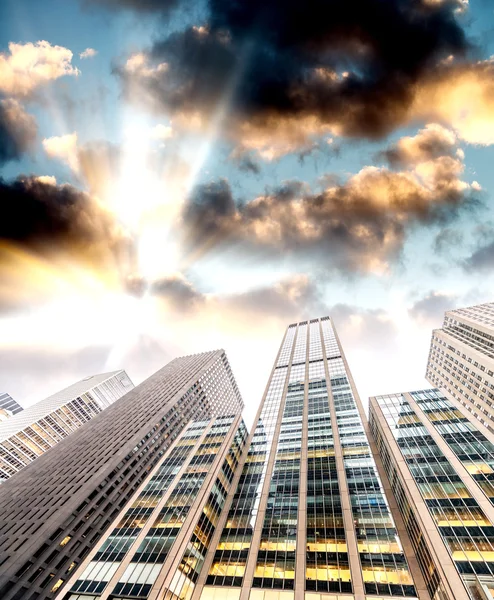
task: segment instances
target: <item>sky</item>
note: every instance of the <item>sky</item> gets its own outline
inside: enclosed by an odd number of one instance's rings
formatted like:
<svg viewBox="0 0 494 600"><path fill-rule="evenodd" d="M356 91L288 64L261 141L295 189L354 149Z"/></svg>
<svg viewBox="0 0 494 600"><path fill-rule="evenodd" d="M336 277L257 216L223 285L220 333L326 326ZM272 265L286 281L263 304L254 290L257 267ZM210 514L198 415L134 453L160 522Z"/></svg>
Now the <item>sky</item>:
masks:
<svg viewBox="0 0 494 600"><path fill-rule="evenodd" d="M432 328L441 326L444 311L494 299L494 8L490 0L204 0L3 0L0 4L0 385L25 407L89 374L124 368L136 385L174 357L224 347L246 404L245 419L250 426L287 324L330 314L340 336L361 397L428 387L424 377Z"/></svg>

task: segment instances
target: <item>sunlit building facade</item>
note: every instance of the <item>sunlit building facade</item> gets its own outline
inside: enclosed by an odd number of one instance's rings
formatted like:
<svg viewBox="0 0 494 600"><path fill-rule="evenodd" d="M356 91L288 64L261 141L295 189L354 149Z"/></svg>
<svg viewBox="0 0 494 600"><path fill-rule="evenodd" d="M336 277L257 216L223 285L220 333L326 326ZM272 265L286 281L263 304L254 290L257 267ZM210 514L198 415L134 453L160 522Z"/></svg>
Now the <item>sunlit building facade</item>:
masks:
<svg viewBox="0 0 494 600"><path fill-rule="evenodd" d="M175 359L38 458L0 486L0 599L5 600L51 600L98 544L103 535L115 528L122 512L144 483L149 486L145 494L156 488L157 495L162 484L166 486L168 477L180 474L181 464L168 465L172 470L161 473L153 482L149 479L155 468L166 459L167 453L191 421L241 414L243 403L224 350L218 350ZM201 456L220 461L219 455L209 451L209 443L220 443L208 439L208 447L192 447L190 467L186 479L175 482L184 491L195 488L205 471ZM197 439L198 445L216 424L200 424L203 437ZM197 499L210 492L210 488L202 486L195 490ZM157 526L159 536L169 530ZM193 478L196 464L199 478ZM94 598L96 594L85 594L88 599ZM176 499L178 512L180 508L180 499ZM200 505L190 504L191 511ZM147 562L146 569L155 572Z"/></svg>
<svg viewBox="0 0 494 600"><path fill-rule="evenodd" d="M431 597L443 600L487 600L494 597L494 436L482 426L472 414L459 407L438 389L373 397L370 401L370 425L427 585Z"/></svg>
<svg viewBox="0 0 494 600"><path fill-rule="evenodd" d="M445 312L443 327L433 331L426 375L427 380L436 387L441 389L450 399L463 405L485 427L494 433L494 302Z"/></svg>
<svg viewBox="0 0 494 600"><path fill-rule="evenodd" d="M233 492L229 497L191 600L337 600L416 597L430 598L399 512L393 517L384 489L386 484L381 478L382 467L371 446L366 419L339 341L330 319L326 317L290 325L287 329L269 379L243 459L235 479Z"/></svg>
<svg viewBox="0 0 494 600"><path fill-rule="evenodd" d="M247 436L247 431L241 417L237 415L220 417L204 421L192 422L182 433L119 516L115 525L90 554L81 567L60 591L59 598L78 599L118 597L139 598L190 598L193 592L235 473Z"/></svg>
<svg viewBox="0 0 494 600"><path fill-rule="evenodd" d="M124 370L89 376L56 393L11 417L0 425L0 482L4 481L36 459L47 450L60 442L120 398L134 387L132 382Z"/></svg>

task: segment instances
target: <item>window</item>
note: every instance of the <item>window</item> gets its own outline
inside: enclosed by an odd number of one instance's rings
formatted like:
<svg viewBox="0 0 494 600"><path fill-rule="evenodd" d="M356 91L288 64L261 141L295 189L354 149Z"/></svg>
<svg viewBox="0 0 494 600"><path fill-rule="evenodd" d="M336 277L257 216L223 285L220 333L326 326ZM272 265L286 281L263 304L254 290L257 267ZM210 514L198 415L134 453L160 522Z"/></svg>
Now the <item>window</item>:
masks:
<svg viewBox="0 0 494 600"><path fill-rule="evenodd" d="M52 588L51 591L51 592L55 592L61 587L64 582L64 580L63 579L59 579Z"/></svg>

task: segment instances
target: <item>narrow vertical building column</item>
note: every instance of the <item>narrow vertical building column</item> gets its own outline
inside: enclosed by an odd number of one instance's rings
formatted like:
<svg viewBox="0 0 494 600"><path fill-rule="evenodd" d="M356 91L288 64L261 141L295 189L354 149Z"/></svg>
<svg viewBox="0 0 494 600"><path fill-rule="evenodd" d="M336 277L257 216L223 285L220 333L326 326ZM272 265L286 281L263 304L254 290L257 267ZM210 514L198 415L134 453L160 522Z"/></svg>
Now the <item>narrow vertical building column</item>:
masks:
<svg viewBox="0 0 494 600"><path fill-rule="evenodd" d="M355 531L353 515L343 459L342 447L341 446L334 403L331 386L331 380L329 372L327 354L323 334L322 325L320 325L321 345L322 343L325 371L328 390L328 400L330 408L336 463L338 475L338 480L342 506L344 524L347 546L353 592L355 600L365 600L365 590L358 550L357 540Z"/></svg>
<svg viewBox="0 0 494 600"><path fill-rule="evenodd" d="M299 489L298 520L296 542L295 594L295 600L303 600L305 593L306 551L307 527L307 465L308 443L308 393L309 371L310 326L308 322L307 329L307 335L305 365L304 399L303 412L301 444Z"/></svg>

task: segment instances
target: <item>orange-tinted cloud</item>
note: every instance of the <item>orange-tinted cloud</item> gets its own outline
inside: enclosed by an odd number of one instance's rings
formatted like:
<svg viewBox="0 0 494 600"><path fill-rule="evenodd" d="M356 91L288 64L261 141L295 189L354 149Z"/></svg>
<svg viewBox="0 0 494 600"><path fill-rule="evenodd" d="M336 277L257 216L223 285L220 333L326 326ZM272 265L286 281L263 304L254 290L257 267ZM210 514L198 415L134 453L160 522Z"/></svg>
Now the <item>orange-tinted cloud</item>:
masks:
<svg viewBox="0 0 494 600"><path fill-rule="evenodd" d="M467 143L485 145L490 145L494 143L494 59L474 63L448 64L436 69L418 85L408 113L408 120L415 119L430 119L442 122L453 128L459 137Z"/></svg>
<svg viewBox="0 0 494 600"><path fill-rule="evenodd" d="M97 270L117 271L120 264L129 259L131 244L126 234L109 213L90 195L67 184L58 185L54 177L31 177L21 176L11 183L0 179L0 194L2 198L0 222L0 242L4 248L14 248L37 255L48 257L71 256ZM8 255L0 264L5 266L10 260Z"/></svg>
<svg viewBox="0 0 494 600"><path fill-rule="evenodd" d="M306 184L293 181L239 206L235 202L229 184L224 180L198 186L183 209L185 244L192 256L196 257L213 249L223 249L269 255L274 259L282 253L297 259L311 258L329 269L335 268L344 272L385 273L399 258L409 230L418 224L446 223L465 207L471 207L478 184L464 182L462 155L458 154L454 135L441 127L430 125L414 137L404 138L388 151L402 166L401 170L367 166L343 183L328 183L321 193L312 192Z"/></svg>

